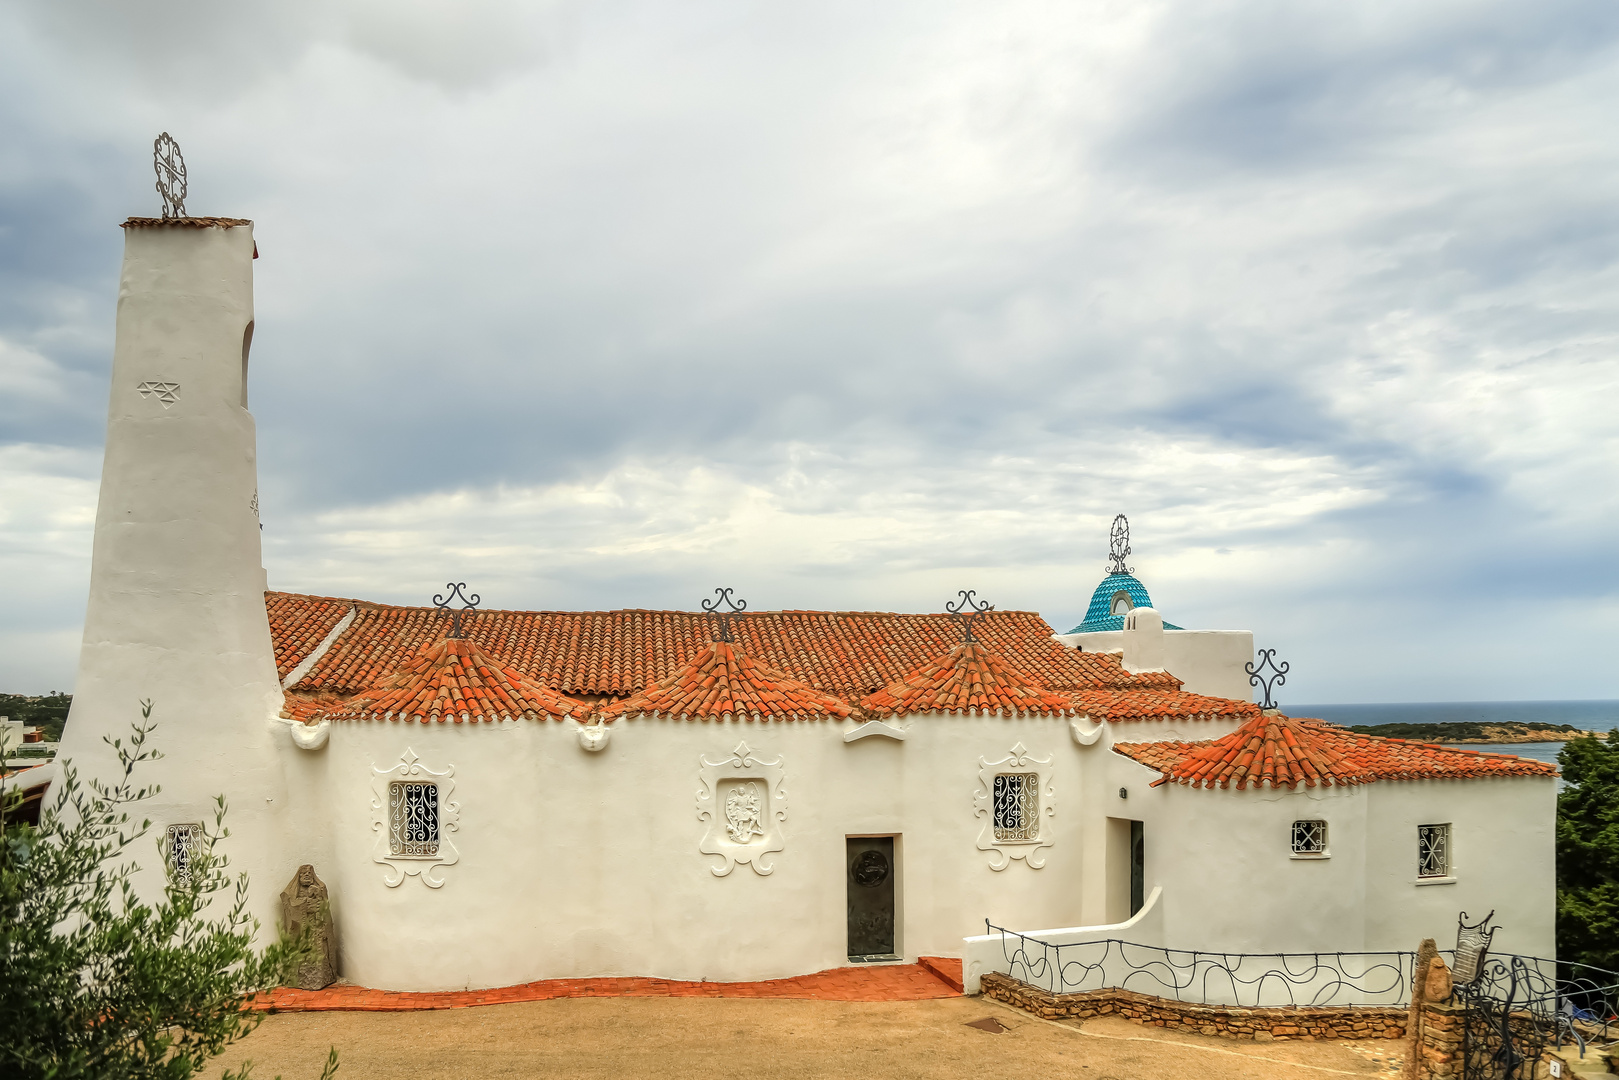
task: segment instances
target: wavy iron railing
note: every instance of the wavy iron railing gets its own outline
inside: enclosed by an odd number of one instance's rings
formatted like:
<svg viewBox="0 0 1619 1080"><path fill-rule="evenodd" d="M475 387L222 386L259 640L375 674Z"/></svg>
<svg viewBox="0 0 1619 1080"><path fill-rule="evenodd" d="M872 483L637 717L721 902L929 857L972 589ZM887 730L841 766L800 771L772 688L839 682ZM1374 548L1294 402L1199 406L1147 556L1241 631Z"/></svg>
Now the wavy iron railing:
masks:
<svg viewBox="0 0 1619 1080"><path fill-rule="evenodd" d="M1165 949L1112 938L1060 945L985 922L987 933L1001 935L1005 972L1014 979L1058 994L1117 988L1190 1003L1250 1007L1408 1004L1415 975L1415 952L1231 953ZM1530 1019L1545 1029L1546 1042L1605 1042L1619 1036L1619 973L1577 964L1499 953L1491 955L1473 986L1458 989L1458 995L1472 1002L1494 1001L1497 1017L1512 1017L1514 1025Z"/></svg>
<svg viewBox="0 0 1619 1080"><path fill-rule="evenodd" d="M1054 944L985 922L989 933L1000 933L1007 974L1020 981L1060 994L1102 989L1122 989L1192 1003L1254 1007L1408 1003L1416 956L1414 952L1251 954L1164 949L1112 938L1073 944Z"/></svg>

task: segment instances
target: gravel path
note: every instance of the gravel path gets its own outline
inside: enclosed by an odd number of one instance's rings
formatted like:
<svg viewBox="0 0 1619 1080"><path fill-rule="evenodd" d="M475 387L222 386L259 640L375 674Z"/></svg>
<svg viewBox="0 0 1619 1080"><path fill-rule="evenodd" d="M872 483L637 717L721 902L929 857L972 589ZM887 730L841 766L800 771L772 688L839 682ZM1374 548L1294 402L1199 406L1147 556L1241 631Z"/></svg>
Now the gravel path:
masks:
<svg viewBox="0 0 1619 1080"><path fill-rule="evenodd" d="M842 1080L853 1077L955 1080L975 1076L1081 1077L1090 1080L1165 1078L1209 1080L1270 1080L1282 1077L1390 1077L1397 1068L1401 1043L1248 1043L1164 1031L1109 1017L1074 1026L1043 1021L987 1000L957 997L931 1001L867 1003L775 1000L624 998L539 1001L438 1012L276 1014L214 1063L221 1068L252 1058L255 1077L316 1080L330 1045L338 1046L342 1063L337 1080L413 1080L417 1078L647 1078L691 1080ZM966 1025L990 1016L1007 1028L997 1034Z"/></svg>

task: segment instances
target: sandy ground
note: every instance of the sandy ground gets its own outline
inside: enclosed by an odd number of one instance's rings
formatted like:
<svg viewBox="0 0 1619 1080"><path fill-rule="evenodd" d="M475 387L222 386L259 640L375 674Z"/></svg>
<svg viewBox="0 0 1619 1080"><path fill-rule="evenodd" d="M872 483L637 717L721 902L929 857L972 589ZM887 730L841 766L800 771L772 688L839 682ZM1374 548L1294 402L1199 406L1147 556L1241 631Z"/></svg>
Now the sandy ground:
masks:
<svg viewBox="0 0 1619 1080"><path fill-rule="evenodd" d="M976 1076L1079 1077L1094 1080L1195 1077L1210 1080L1268 1080L1280 1077L1390 1077L1397 1072L1403 1043L1249 1043L1163 1031L1109 1016L1072 1026L1046 1022L986 1000L965 998L891 1003L719 999L603 998L554 1000L430 1012L277 1014L214 1063L221 1068L251 1058L258 1079L316 1080L331 1045L340 1052L339 1080L520 1077L799 1080L862 1077L959 1079ZM966 1025L986 1017L998 1019L1008 1030L992 1034Z"/></svg>

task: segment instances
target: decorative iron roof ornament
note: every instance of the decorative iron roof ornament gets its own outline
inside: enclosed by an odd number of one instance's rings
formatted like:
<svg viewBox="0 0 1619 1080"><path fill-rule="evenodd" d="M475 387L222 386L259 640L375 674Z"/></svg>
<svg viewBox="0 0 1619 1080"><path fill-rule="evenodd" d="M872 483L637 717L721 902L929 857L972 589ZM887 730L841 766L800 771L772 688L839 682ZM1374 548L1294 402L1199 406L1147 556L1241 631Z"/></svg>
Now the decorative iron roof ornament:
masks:
<svg viewBox="0 0 1619 1080"><path fill-rule="evenodd" d="M975 590L963 590L958 592L959 599L953 603L947 602L946 611L964 623L964 643L973 643L977 640L973 637L972 628L974 621L983 614L994 610L994 606L986 601L975 600Z"/></svg>
<svg viewBox="0 0 1619 1080"><path fill-rule="evenodd" d="M700 601L703 612L716 615L719 631L718 641L726 643L733 642L730 624L730 615L744 613L748 603L744 600L734 600L732 596L733 588L715 588L716 599Z"/></svg>
<svg viewBox="0 0 1619 1080"><path fill-rule="evenodd" d="M1453 983L1459 986L1472 985L1483 972L1493 935L1499 928L1488 925L1495 914L1493 910L1481 920L1472 924L1467 923L1467 912L1459 912L1457 939L1451 971Z"/></svg>
<svg viewBox="0 0 1619 1080"><path fill-rule="evenodd" d="M1122 513L1115 517L1110 530L1108 574L1113 575L1124 575L1133 574L1133 568L1126 565L1126 560L1131 552L1128 518Z"/></svg>
<svg viewBox="0 0 1619 1080"><path fill-rule="evenodd" d="M154 142L154 169L157 176L156 189L163 201L162 219L186 218L187 173L185 163L178 144L167 132L163 132Z"/></svg>
<svg viewBox="0 0 1619 1080"><path fill-rule="evenodd" d="M463 611L475 611L481 600L480 595L465 593L466 583L448 582L445 587L448 591L447 595L434 594L433 601L435 607L452 613L452 626L447 638L462 639L461 618ZM464 606L458 609L452 606L458 597Z"/></svg>
<svg viewBox="0 0 1619 1080"><path fill-rule="evenodd" d="M1260 658L1258 665L1252 662L1245 663L1245 671L1249 676L1250 686L1264 686L1264 699L1261 709L1273 709L1277 707L1272 698L1272 687L1285 684L1285 676L1290 669L1290 665L1287 661L1277 665L1275 661L1276 649L1261 649L1257 651ZM1268 666L1273 673L1268 676L1261 673Z"/></svg>

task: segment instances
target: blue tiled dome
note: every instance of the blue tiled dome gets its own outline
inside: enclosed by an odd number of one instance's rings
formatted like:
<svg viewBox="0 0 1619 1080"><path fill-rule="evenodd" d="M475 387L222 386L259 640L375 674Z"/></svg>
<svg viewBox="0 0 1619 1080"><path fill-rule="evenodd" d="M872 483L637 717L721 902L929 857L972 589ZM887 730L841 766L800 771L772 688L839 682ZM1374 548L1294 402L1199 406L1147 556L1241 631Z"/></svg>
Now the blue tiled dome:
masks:
<svg viewBox="0 0 1619 1080"><path fill-rule="evenodd" d="M1094 591L1084 620L1068 633L1082 633L1098 631L1123 630L1124 614L1112 614L1114 598L1121 591L1129 597L1131 607L1153 607L1152 601L1144 585L1131 574L1110 574L1101 581ZM1162 624L1165 629L1183 629L1166 621Z"/></svg>

